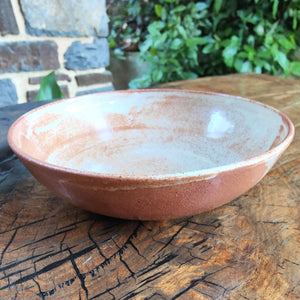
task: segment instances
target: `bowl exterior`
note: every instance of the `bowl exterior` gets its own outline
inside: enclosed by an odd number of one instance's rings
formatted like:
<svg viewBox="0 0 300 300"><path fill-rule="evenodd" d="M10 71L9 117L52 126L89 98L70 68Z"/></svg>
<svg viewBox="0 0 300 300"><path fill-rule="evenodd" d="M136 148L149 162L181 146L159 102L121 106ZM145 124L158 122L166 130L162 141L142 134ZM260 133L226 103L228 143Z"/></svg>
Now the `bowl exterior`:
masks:
<svg viewBox="0 0 300 300"><path fill-rule="evenodd" d="M58 107L53 104L47 106L50 110L37 109L41 119L39 124L34 113L16 121L9 130L8 141L12 149L35 178L59 196L84 209L97 213L114 217L130 219L153 220L177 218L196 214L210 210L229 202L247 191L262 179L293 140L294 134L294 127L290 120L283 114L262 104L255 103L254 101L235 97L235 101L246 101L252 108L256 105L264 108L277 115L277 127L269 126L269 131L276 135L272 145L264 148L257 154L229 163L222 161L214 167L203 168L198 166L196 170L191 172L180 169L166 174L156 173L152 175L129 175L123 172L104 173L99 171L94 172L62 164L49 163L45 157L52 154L56 148L47 147L46 141L54 139L53 145L69 145L56 133L65 130L69 133L70 123L61 121L70 120L63 116L59 119L56 114L60 103L66 105L66 109L73 109L67 116L74 114L74 106L69 104L78 101L71 99L58 102ZM254 148L265 143L258 138L259 130L254 130L248 139L248 148ZM205 131L219 133L225 131L212 130L223 117L213 111L214 118L211 118ZM195 92L170 90L171 93L190 93L199 95L202 93L206 95L230 98L232 96L203 92ZM116 106L109 106L105 108L124 119L124 111L116 112ZM210 147L208 152L218 159L220 154L215 147ZM140 103L140 96L150 91L139 91L136 96L135 103ZM33 133L28 130L27 123L38 125ZM218 138L218 144L221 150L227 147L222 140ZM79 124L70 124L79 128L82 125L91 123L95 125L93 120ZM55 121L44 124L45 114ZM96 128L97 135L104 128L100 122ZM129 94L123 91L119 96L124 100ZM40 144L48 149L48 153L41 152ZM264 111L255 109L255 112L260 112L261 116L265 117ZM58 128L57 124L61 122L65 127ZM116 117L116 122L117 129L120 124ZM239 139L233 146L240 145ZM48 131L49 128L56 128L52 132ZM40 141L39 136L47 137ZM176 111L171 114L176 116L177 123L177 116ZM95 109L93 100L91 104L93 109ZM71 135L67 138L72 139L75 135ZM180 155L176 154L176 158L181 159ZM148 115L146 114L142 116L147 119ZM153 101L145 96L147 101ZM40 152L45 155L37 156ZM163 90L156 90L157 94ZM80 103L85 99L78 99ZM104 108L100 106L102 114ZM196 112L197 120L200 116ZM165 121L165 114L161 120ZM239 137L244 131L236 135ZM217 136L210 136L210 138L217 138ZM103 103L115 103L113 101ZM79 108L85 109L79 104ZM118 143L114 149L118 149ZM221 152L223 156L228 155ZM168 93L166 89L163 93ZM166 100L170 98L168 94ZM97 150L101 155L101 151Z"/></svg>
<svg viewBox="0 0 300 300"><path fill-rule="evenodd" d="M193 215L210 210L229 202L244 193L260 181L276 161L285 149L281 149L281 152L274 155L263 161L259 161L250 165L239 167L207 176L197 176L190 178L155 180L148 179L134 180L112 178L112 179L71 173L39 164L23 157L19 158L29 170L40 182L59 196L77 206L86 210L112 217L140 220L153 220L170 219Z"/></svg>

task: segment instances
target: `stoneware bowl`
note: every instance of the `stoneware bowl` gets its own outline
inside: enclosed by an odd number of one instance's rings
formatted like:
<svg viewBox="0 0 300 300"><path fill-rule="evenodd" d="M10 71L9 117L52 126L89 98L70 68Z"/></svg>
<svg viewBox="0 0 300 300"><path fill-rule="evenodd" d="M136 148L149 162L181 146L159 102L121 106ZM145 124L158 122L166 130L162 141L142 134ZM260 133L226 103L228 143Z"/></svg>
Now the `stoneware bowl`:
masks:
<svg viewBox="0 0 300 300"><path fill-rule="evenodd" d="M9 130L8 139L10 146L33 175L43 184L59 196L84 209L101 214L120 218L150 220L183 217L210 210L226 203L241 195L260 181L292 141L294 134L293 124L286 116L275 109L260 103L238 97L214 93L176 90L141 90L139 91L124 91L95 94L55 102L36 109L24 115L15 122Z"/></svg>

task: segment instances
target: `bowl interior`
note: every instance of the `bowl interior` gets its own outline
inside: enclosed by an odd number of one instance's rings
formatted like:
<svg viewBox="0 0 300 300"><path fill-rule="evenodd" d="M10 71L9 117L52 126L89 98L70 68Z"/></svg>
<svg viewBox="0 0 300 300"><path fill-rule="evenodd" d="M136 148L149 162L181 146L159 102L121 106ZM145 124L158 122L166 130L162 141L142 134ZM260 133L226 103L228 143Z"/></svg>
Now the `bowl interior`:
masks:
<svg viewBox="0 0 300 300"><path fill-rule="evenodd" d="M149 91L114 92L90 95L56 102L37 109L25 115L14 124L12 131L12 140L16 150L33 159L59 167L89 172L120 175L159 175L183 173L218 167L242 161L263 153L280 144L288 134L288 124L278 112L255 102L232 96L181 91Z"/></svg>

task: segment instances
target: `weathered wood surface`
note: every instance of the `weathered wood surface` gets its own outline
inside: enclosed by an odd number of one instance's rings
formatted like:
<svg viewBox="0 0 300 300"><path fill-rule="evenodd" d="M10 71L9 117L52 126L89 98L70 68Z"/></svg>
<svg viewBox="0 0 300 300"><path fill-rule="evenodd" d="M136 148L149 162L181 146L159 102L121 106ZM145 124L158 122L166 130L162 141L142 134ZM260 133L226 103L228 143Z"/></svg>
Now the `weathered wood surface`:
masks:
<svg viewBox="0 0 300 300"><path fill-rule="evenodd" d="M286 113L296 125L295 140L271 171L261 182L245 194L232 202L210 212L183 219L155 222L144 222L120 220L93 214L76 208L55 196L29 175L19 176L19 180L5 189L3 176L0 197L0 299L208 299L300 299L300 206L300 81L285 80L267 76L248 74L208 78L173 83L166 86L179 88L208 90L250 97L271 105ZM1 177L5 166L6 177L19 168L18 161L8 169L6 157L0 161Z"/></svg>

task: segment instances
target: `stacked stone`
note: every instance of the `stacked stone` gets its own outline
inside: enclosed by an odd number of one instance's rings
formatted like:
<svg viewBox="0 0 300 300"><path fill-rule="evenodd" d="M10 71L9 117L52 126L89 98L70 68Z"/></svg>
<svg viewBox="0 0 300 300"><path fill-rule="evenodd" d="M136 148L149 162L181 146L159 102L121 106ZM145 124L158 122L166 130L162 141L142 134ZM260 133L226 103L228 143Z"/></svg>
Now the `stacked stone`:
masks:
<svg viewBox="0 0 300 300"><path fill-rule="evenodd" d="M41 78L55 69L58 82L67 98L88 93L113 90L111 74L105 68L109 63L109 52L107 39L108 31L108 19L105 8L105 0L74 1L70 0L0 0L0 106L2 106L34 100L38 90Z"/></svg>

